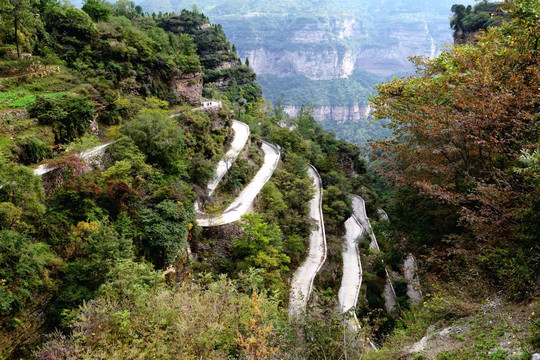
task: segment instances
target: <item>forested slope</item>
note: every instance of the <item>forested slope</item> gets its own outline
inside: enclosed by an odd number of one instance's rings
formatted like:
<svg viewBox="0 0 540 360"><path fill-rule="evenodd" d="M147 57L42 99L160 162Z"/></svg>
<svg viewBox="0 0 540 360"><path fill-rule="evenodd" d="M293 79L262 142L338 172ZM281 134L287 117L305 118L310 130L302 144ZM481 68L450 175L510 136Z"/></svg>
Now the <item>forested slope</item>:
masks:
<svg viewBox="0 0 540 360"><path fill-rule="evenodd" d="M450 49L434 60L416 60L418 75L381 84L373 101L376 116L389 122L397 137L372 144L372 168L367 168L364 151L321 129L306 106L294 119L285 115L281 106L271 108L262 97L253 71L241 62L221 29L198 11L183 11L177 16L148 16L132 2L87 1L81 9L48 1L37 3L9 0L0 4L0 357L13 359L146 358L266 359L393 358L425 351L432 330L450 335L460 321L466 323L443 350L435 345L426 356L440 359L526 357L538 347L537 301L538 291L538 138L539 28L537 2L524 0L505 5L509 21L480 35L474 43ZM355 311L363 328L349 333L336 299L343 274L342 253L346 221L353 214L349 194L361 194L381 247L370 250L368 238L357 239L362 265L362 285ZM291 319L286 312L292 275L306 257L309 236L316 228L308 213L314 190L307 171L310 164L320 172L327 258L315 279L305 314ZM204 212L218 214L229 207L263 165L262 140L279 147L280 159L272 176L259 193L249 213L233 224L203 228L196 223L195 201L205 205ZM251 127L248 141L212 195L205 191L233 139L232 120L241 121ZM410 252L418 258L426 302L416 305L408 299L401 267ZM102 156L87 161L77 154L109 142ZM398 305L388 308L383 293L388 283L394 286ZM55 169L39 178L32 169L43 163ZM221 107L200 108L202 98L221 101ZM390 221L376 221L379 207L384 205ZM366 353L368 337L383 350Z"/></svg>
<svg viewBox="0 0 540 360"><path fill-rule="evenodd" d="M308 213L312 193L307 172L308 162L320 167L331 193L325 200L325 211L336 234L351 208L343 195L364 181L359 175L366 171L358 149L325 133L307 113L301 114L295 131L280 126L288 119L279 111L267 107L251 69L242 65L219 25L211 25L202 13L184 10L177 17L148 17L132 2L110 3L90 0L80 9L54 2L5 2L1 3L0 48L0 249L0 356L7 358L130 358L139 356L172 358L249 356L253 351L295 353L294 348L308 346L299 337L295 343L278 343L277 333L295 338L296 325L288 322L285 312L290 275L303 259L311 226ZM214 175L214 168L229 146L233 117L250 125L252 137L209 204L212 209L225 208L261 165L260 139L279 144L283 157L271 181L262 190L252 212L240 222L215 231L202 229L196 222L194 204ZM77 154L105 143L111 143L101 155L88 162ZM203 97L221 101L224 106L214 109L197 109ZM31 169L40 164L55 169L38 178ZM254 349L251 338L255 332L262 347ZM352 184L345 174L356 178Z"/></svg>

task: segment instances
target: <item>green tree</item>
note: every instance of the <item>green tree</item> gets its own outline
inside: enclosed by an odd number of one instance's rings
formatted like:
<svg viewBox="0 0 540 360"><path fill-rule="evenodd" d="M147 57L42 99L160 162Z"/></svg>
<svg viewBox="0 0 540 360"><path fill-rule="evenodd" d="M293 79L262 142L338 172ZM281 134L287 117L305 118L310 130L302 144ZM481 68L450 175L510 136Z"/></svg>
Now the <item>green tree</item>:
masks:
<svg viewBox="0 0 540 360"><path fill-rule="evenodd" d="M45 125L52 125L56 143L65 143L71 141L85 133L94 118L94 104L86 98L82 96L69 96L65 95L60 97L50 97L38 96L33 104L28 106L28 112L31 117L37 118L40 124Z"/></svg>
<svg viewBox="0 0 540 360"><path fill-rule="evenodd" d="M92 20L96 22L101 21L108 21L111 13L111 4L103 0L86 0L82 8L82 10L86 12L92 19Z"/></svg>
<svg viewBox="0 0 540 360"><path fill-rule="evenodd" d="M43 16L43 20L46 30L50 36L50 40L49 44L61 58L67 62L69 66L74 66L78 57L82 54L83 50L90 49L97 33L97 27L88 14L82 10L71 7L64 8L58 5L54 5L47 9Z"/></svg>
<svg viewBox="0 0 540 360"><path fill-rule="evenodd" d="M136 116L134 120L125 124L120 132L130 137L141 151L147 156L148 162L156 164L169 174L182 174L185 169L185 146L183 137L184 133L181 127L164 113L159 111L145 111Z"/></svg>
<svg viewBox="0 0 540 360"><path fill-rule="evenodd" d="M142 236L144 251L149 259L159 268L160 268L175 261L181 255L181 251L185 249L187 245L188 228L194 220L194 211L191 205L187 205L189 209L185 209L185 205L171 200L165 200L154 206L148 207L142 207L139 211L140 220L143 227L142 232Z"/></svg>
<svg viewBox="0 0 540 360"><path fill-rule="evenodd" d="M114 2L112 6L113 14L116 16L123 16L129 19L133 19L139 15L136 4L132 1L126 0L119 0Z"/></svg>
<svg viewBox="0 0 540 360"><path fill-rule="evenodd" d="M40 177L34 175L32 171L26 167L12 163L8 163L0 167L0 202L12 203L15 208L21 209L23 219L29 220L27 224L30 224L45 212L45 207L43 203L45 196L44 190L41 181Z"/></svg>
<svg viewBox="0 0 540 360"><path fill-rule="evenodd" d="M63 246L72 249L68 255L71 261L63 268L63 275L64 287L55 302L52 311L58 320L65 309L71 309L80 305L82 301L91 299L102 284L111 270L119 263L133 258L133 246L132 239L118 233L113 225L107 218L103 218L98 221L82 221L72 228L68 236L70 241Z"/></svg>
<svg viewBox="0 0 540 360"><path fill-rule="evenodd" d="M246 270L250 268L256 268L265 270L266 274L265 278L268 288L274 290L283 290L284 284L280 277L281 273L285 273L289 270L287 266L290 262L290 258L284 252L282 232L278 226L263 222L261 215L256 213L243 215L239 224L243 230L243 234L233 241L232 250L233 256L239 262L237 266L237 270Z"/></svg>
<svg viewBox="0 0 540 360"><path fill-rule="evenodd" d="M36 22L33 10L36 0L2 0L0 3L0 13L2 16L2 22L12 23L14 35L13 36L17 52L17 56L20 60L20 32L28 33L36 26Z"/></svg>
<svg viewBox="0 0 540 360"><path fill-rule="evenodd" d="M26 302L31 300L32 297L38 295L38 290L43 290L52 285L52 281L46 274L46 268L52 266L54 262L58 260L53 254L47 244L34 241L25 235L14 231L4 230L0 230L0 316L4 316L15 313L23 308Z"/></svg>

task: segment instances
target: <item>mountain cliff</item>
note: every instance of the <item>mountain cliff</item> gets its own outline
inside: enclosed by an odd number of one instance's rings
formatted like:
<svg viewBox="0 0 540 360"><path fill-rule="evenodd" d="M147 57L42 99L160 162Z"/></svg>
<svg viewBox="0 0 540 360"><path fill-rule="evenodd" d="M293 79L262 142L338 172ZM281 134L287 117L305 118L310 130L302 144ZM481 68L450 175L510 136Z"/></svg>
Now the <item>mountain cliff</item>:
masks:
<svg viewBox="0 0 540 360"><path fill-rule="evenodd" d="M411 56L424 55L432 58L438 54L444 45L452 41L451 31L448 22L452 0L434 2L421 0L388 2L359 0L347 1L324 0L306 4L300 1L253 1L249 2L213 1L145 1L140 3L146 11L178 12L182 8L194 4L214 21L220 23L228 37L236 45L240 59L249 59L249 64L260 77L265 97L274 103L283 96L282 103L294 109L310 102L314 107L314 114L317 120L341 122L351 119L358 120L357 116L343 116L344 113L358 114L357 108L366 108L368 95L375 84L391 76L412 71L413 67L407 58ZM334 92L332 80L341 79L340 88L365 94L360 97L351 96L346 92L338 96L327 94ZM291 87L291 83L297 84L300 78L304 78L302 85ZM355 76L355 72L363 72L363 77ZM343 111L332 111L339 108L349 108Z"/></svg>

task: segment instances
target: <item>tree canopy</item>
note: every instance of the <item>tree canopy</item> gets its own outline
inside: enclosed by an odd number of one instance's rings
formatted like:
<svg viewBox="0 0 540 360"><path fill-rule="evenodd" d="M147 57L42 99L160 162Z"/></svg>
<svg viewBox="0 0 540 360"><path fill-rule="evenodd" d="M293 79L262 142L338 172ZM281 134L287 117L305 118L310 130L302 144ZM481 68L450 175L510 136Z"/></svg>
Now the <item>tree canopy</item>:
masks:
<svg viewBox="0 0 540 360"><path fill-rule="evenodd" d="M383 164L379 170L397 186L415 188L422 194L458 211L459 223L471 231L478 241L485 241L492 246L501 246L509 241L517 247L529 248L539 245L526 241L538 228L525 229L519 225L531 214L525 210L535 206L539 195L532 182L514 169L523 167L519 160L524 152L535 151L539 146L539 110L538 85L540 81L538 46L540 24L537 20L540 13L538 2L518 1L506 6L507 12L515 20L490 29L476 38L474 44L453 47L434 60L414 59L418 75L397 79L378 86L378 93L374 98L375 116L380 119L389 119L396 138L374 143L372 149L378 153Z"/></svg>

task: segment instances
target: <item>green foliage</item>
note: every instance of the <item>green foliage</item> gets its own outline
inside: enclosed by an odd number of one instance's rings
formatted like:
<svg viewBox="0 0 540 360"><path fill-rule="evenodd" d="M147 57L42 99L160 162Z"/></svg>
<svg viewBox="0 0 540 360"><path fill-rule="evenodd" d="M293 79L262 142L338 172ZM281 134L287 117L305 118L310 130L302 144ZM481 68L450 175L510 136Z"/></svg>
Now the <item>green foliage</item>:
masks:
<svg viewBox="0 0 540 360"><path fill-rule="evenodd" d="M32 171L26 167L12 163L8 163L0 167L0 198L0 202L8 202L21 209L23 218L29 222L38 218L45 212L45 207L43 204L45 194L39 177L35 176Z"/></svg>
<svg viewBox="0 0 540 360"><path fill-rule="evenodd" d="M33 44L37 32L36 29L38 22L33 15L32 11L37 2L29 0L7 0L0 3L0 12L2 15L2 22L0 26L0 42L14 43L15 45L17 58L21 59L21 52L30 48Z"/></svg>
<svg viewBox="0 0 540 360"><path fill-rule="evenodd" d="M237 270L246 270L250 268L262 269L265 270L265 282L268 289L275 290L285 290L280 275L281 272L288 272L287 264L290 263L290 259L283 251L283 236L281 230L275 225L270 225L264 222L258 213L242 215L242 220L239 225L243 228L243 234L238 238L233 241L232 252L233 256L238 262L236 266Z"/></svg>
<svg viewBox="0 0 540 360"><path fill-rule="evenodd" d="M97 28L88 14L82 10L71 7L65 8L55 5L48 8L43 15L43 20L46 31L52 35L50 39L51 43L49 44L69 65L74 65L78 56L89 47L91 41L97 33Z"/></svg>
<svg viewBox="0 0 540 360"><path fill-rule="evenodd" d="M170 200L165 200L154 206L150 207L142 207L139 211L140 221L143 226L142 233L143 248L147 258L151 260L158 268L172 263L181 255L181 251L187 247L187 240L188 230L194 220L194 211L192 205L177 203Z"/></svg>
<svg viewBox="0 0 540 360"><path fill-rule="evenodd" d="M473 35L480 30L484 30L490 27L501 25L502 18L499 12L499 7L503 4L498 2L494 3L477 3L474 7L455 4L452 6L451 10L454 14L450 21L450 25L454 31L454 39L458 42L465 42Z"/></svg>
<svg viewBox="0 0 540 360"><path fill-rule="evenodd" d="M135 119L130 122L125 124L121 129L121 133L131 138L139 149L145 154L149 162L158 166L166 172L170 174L183 174L185 167L185 146L183 137L184 133L177 123L163 112L155 111L147 111L139 114Z"/></svg>
<svg viewBox="0 0 540 360"><path fill-rule="evenodd" d="M46 291L48 287L52 286L52 282L48 275L48 269L58 260L51 251L48 245L41 242L37 242L25 235L14 231L6 230L0 230L0 315L5 316L16 313L24 308L25 303L31 302L33 297L38 295L38 291Z"/></svg>
<svg viewBox="0 0 540 360"><path fill-rule="evenodd" d="M145 263L137 263L129 259L117 262L107 275L105 283L99 289L99 296L120 300L123 299L135 299L147 296L149 292L157 290L163 283L163 277L160 272L155 270L151 264Z"/></svg>
<svg viewBox="0 0 540 360"><path fill-rule="evenodd" d="M248 160L244 158L238 158L233 164L226 174L220 187L221 188L226 191L232 191L242 189L247 182L256 174L257 168L252 164L250 164Z"/></svg>
<svg viewBox="0 0 540 360"><path fill-rule="evenodd" d="M259 77L259 81L263 87L265 98L275 103L283 96L283 105L291 105L300 106L300 104L310 104L314 106L332 106L367 105L368 99L371 94L374 85L386 79L357 69L351 76L343 79L336 79L325 81L313 80L301 75L281 77L269 74L264 74Z"/></svg>
<svg viewBox="0 0 540 360"><path fill-rule="evenodd" d="M0 234L13 234L16 244L0 254L1 266L5 254L25 252L0 273L1 277L26 261L26 253L38 253L31 275L25 289L16 289L11 279L2 284L1 311L17 311L28 306L30 297L39 291L52 300L46 307L47 325L72 329L70 338L59 336L43 350L55 348L65 354L84 348L85 356L113 358L147 357L206 358L249 358L261 348L261 358L288 357L286 353L276 356L283 333L269 325L279 317L277 302L286 300L289 266L302 262L312 225L308 215L314 187L306 172L309 161L322 165L325 185L342 189L341 197L351 188L344 183L343 169L355 173L357 151L323 132L306 112L298 122L298 130L282 129L277 116L265 118L261 89L248 65L243 67L219 25L209 25L208 18L196 11L185 11L179 16L146 16L131 1L118 1L112 5L100 0L87 0L82 10L45 0L36 5L38 36L26 42L36 56L30 61L0 63L0 71L16 75L2 82L1 109L26 106L32 119L17 120L0 138L1 149L18 146L18 160L30 164L57 153L51 142L63 143L62 150L75 151L92 146L95 138L81 138L94 116L94 103L101 129L110 124L106 137L117 141L108 147L99 167L91 169L83 160L69 155L50 163L57 168L47 189L46 209L41 182L28 171L0 159ZM251 124L256 145L261 137L278 142L283 148L283 163L262 192L256 214L246 215L240 225L242 230L227 250L232 257L218 264L238 277L239 286L225 279L214 281L205 276L200 283L176 283L184 275L191 277L198 267L183 263L188 243L199 237L202 229L195 227L193 184L203 185L211 178L216 161L222 157L231 132L231 111ZM224 108L216 113L191 112L187 106L177 106L175 120L164 111L183 100L172 89L177 78L201 71L206 82L215 82L206 92L223 100ZM248 160L237 160L223 184L236 191L246 184L264 160L254 144L249 150ZM50 264L43 260L54 251L63 260L59 271L49 272ZM160 269L175 265L175 283L165 283ZM335 323L325 349L337 344L339 323ZM329 205L329 215L343 210L336 198ZM21 133L15 139L6 136L14 127ZM32 241L30 233L49 245ZM0 36L10 26L0 24ZM221 244L212 244L218 257ZM265 296L268 290L274 293L272 300ZM8 48L0 51L13 57ZM50 287L49 275L57 288Z"/></svg>
<svg viewBox="0 0 540 360"><path fill-rule="evenodd" d="M84 301L90 300L104 281L109 273L119 262L132 259L133 255L133 247L132 240L119 233L106 217L98 221L79 222L76 227L71 227L69 242L65 246L72 249L69 257L75 258L62 269L64 285L53 306L52 312L56 316L60 316L64 309L78 306Z"/></svg>
<svg viewBox="0 0 540 360"><path fill-rule="evenodd" d="M51 148L38 139L32 138L27 142L23 144L19 144L19 148L23 151L19 156L19 161L22 163L27 165L37 163L49 155L51 151Z"/></svg>
<svg viewBox="0 0 540 360"><path fill-rule="evenodd" d="M82 10L88 14L92 20L96 22L101 21L108 21L110 16L111 12L110 4L105 1L99 0L86 0L83 6L82 5Z"/></svg>
<svg viewBox="0 0 540 360"><path fill-rule="evenodd" d="M50 97L38 96L35 102L28 107L28 112L31 117L36 117L41 125L52 125L55 137L55 143L64 143L69 142L84 134L88 128L94 117L94 104L86 98L81 96L68 96L64 95L57 97Z"/></svg>
<svg viewBox="0 0 540 360"><path fill-rule="evenodd" d="M87 303L75 314L72 326L73 332L69 339L59 334L45 344L37 356L38 359L46 359L53 354L61 353L72 357L83 351L93 358L99 354L107 358L126 359L137 357L189 359L199 358L212 359L221 359L238 356L241 344L239 337L255 338L257 333L264 328L272 329L272 320L278 313L276 303L263 294L251 297L237 290L236 285L224 277L216 281L208 280L200 285L183 283L174 288L166 289L142 286L136 291L141 295L118 299L115 292L111 293L106 292L91 303ZM260 326L252 327L249 320L252 315L258 316ZM272 340L272 331L259 340ZM113 280L113 287L120 285L121 281ZM126 279L125 275L121 274L119 279ZM92 337L85 336L92 332Z"/></svg>

